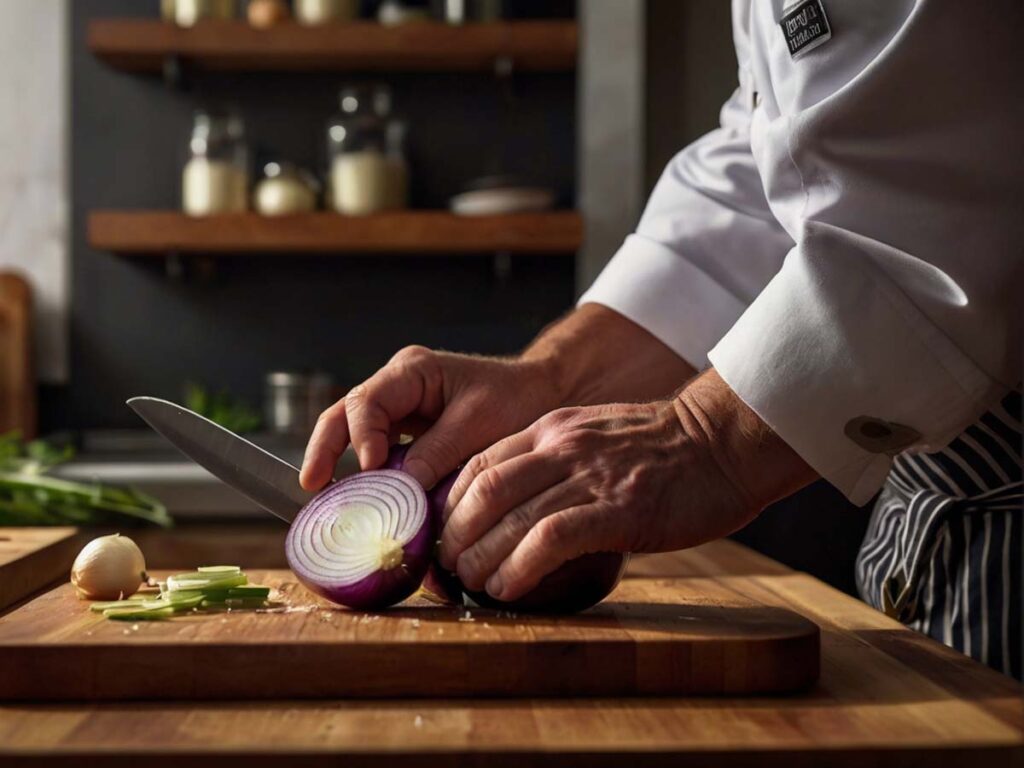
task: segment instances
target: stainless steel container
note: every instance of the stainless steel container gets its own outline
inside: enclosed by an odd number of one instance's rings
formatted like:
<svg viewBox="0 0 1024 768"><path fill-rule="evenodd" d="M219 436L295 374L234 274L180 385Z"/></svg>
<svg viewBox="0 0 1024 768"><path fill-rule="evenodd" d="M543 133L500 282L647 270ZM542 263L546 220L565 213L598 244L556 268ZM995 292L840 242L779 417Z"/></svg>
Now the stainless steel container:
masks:
<svg viewBox="0 0 1024 768"><path fill-rule="evenodd" d="M277 434L309 435L321 412L333 403L333 381L329 375L320 373L309 374L285 371L277 371L266 374L264 406L266 429Z"/></svg>

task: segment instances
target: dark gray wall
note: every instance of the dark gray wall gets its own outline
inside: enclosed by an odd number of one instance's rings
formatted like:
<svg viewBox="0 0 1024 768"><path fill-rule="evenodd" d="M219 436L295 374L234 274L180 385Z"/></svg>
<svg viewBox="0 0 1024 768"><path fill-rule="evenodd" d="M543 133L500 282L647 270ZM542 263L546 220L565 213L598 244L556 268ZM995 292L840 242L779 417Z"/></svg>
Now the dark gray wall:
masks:
<svg viewBox="0 0 1024 768"><path fill-rule="evenodd" d="M647 87L646 174L649 188L653 187L667 162L684 146L716 126L721 105L737 86L737 67L731 33L730 3L719 0L647 0Z"/></svg>
<svg viewBox="0 0 1024 768"><path fill-rule="evenodd" d="M324 122L335 110L339 85L361 78L338 75L226 75L194 77L186 90L169 89L157 78L123 74L99 62L85 49L84 32L89 18L107 16L156 16L156 0L75 0L71 5L71 161L72 232L71 385L43 391L44 429L137 426L137 419L122 405L126 397L140 392L177 398L186 379L229 389L257 403L264 371L277 368L315 368L333 372L342 385L364 378L404 344L415 343L498 354L519 349L544 324L568 308L574 298L572 257L515 257L509 279L495 279L490 258L241 256L219 261L213 281L176 283L164 277L162 260L128 259L89 249L85 235L87 214L93 208L165 208L177 205L180 166L194 106L206 102L231 102L243 112L254 146L318 168L323 159ZM489 74L453 75L409 74L385 78L393 86L396 111L409 118L413 206L442 207L467 179L487 173L514 172L556 187L568 205L574 197L574 75L568 74L516 75L509 88Z"/></svg>
<svg viewBox="0 0 1024 768"><path fill-rule="evenodd" d="M731 37L730 4L721 0L648 0L647 34L647 187L653 187L668 160L682 147L717 125L719 108L736 86L736 61ZM853 563L867 524L868 512L853 506L827 483L820 482L771 507L733 537L799 570L807 571L848 592L855 592Z"/></svg>

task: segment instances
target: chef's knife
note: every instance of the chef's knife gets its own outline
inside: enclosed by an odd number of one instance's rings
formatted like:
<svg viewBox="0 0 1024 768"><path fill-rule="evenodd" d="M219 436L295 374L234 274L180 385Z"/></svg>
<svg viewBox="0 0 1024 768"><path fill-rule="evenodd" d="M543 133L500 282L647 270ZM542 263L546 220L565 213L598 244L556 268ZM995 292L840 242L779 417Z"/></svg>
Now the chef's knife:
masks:
<svg viewBox="0 0 1024 768"><path fill-rule="evenodd" d="M126 403L154 429L184 454L224 482L279 518L291 523L299 511L314 495L303 490L299 483L299 469L195 412L168 401L150 397L133 397Z"/></svg>

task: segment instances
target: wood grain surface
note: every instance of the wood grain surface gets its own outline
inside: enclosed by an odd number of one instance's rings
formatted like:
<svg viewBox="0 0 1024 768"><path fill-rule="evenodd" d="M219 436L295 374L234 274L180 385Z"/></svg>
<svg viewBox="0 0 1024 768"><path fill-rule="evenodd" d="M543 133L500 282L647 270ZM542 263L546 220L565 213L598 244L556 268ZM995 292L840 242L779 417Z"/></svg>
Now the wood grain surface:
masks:
<svg viewBox="0 0 1024 768"><path fill-rule="evenodd" d="M344 216L329 211L268 218L255 213L227 214L197 218L175 211L127 211L105 210L90 213L88 221L88 238L92 248L128 254L203 253L391 253L449 255L491 252L558 254L575 253L582 241L581 216L572 210L483 216L461 216L445 211L395 211L362 216Z"/></svg>
<svg viewBox="0 0 1024 768"><path fill-rule="evenodd" d="M819 633L816 624L779 606L767 606L714 579L628 579L603 604L576 616L528 617L487 610L435 606L415 599L388 611L370 614L339 608L309 594L288 571L253 571L249 578L277 589L281 607L268 611L185 615L165 622L115 623L92 612L67 584L39 597L0 620L0 688L9 699L178 699L475 696L567 696L767 693L805 689L817 679Z"/></svg>
<svg viewBox="0 0 1024 768"><path fill-rule="evenodd" d="M148 19L99 19L89 22L86 41L91 51L112 66L135 72L160 72L167 58L178 58L190 66L210 70L260 71L366 70L405 71L493 71L499 59L508 59L516 70L572 70L577 62L577 26L572 20L530 20L456 26L439 23L416 23L389 27L373 22L338 23L314 26L283 23L268 29L256 29L242 21L205 21L189 29Z"/></svg>
<svg viewBox="0 0 1024 768"><path fill-rule="evenodd" d="M1021 685L907 629L857 601L803 574L730 576L729 561L735 555L741 571L759 557L746 558L738 545L698 547L691 590L708 580L738 592L754 594L770 605L794 607L822 627L822 673L819 682L805 694L781 697L457 700L452 699L216 702L161 702L17 704L0 705L0 766L119 766L228 768L334 766L452 766L614 766L618 768L685 765L770 768L874 768L1018 766L1024 764L1024 706ZM678 571L687 553L667 557L669 569ZM712 562L723 566L717 574L705 573Z"/></svg>
<svg viewBox="0 0 1024 768"><path fill-rule="evenodd" d="M66 578L81 544L78 535L78 529L71 527L0 527L0 611L62 578Z"/></svg>

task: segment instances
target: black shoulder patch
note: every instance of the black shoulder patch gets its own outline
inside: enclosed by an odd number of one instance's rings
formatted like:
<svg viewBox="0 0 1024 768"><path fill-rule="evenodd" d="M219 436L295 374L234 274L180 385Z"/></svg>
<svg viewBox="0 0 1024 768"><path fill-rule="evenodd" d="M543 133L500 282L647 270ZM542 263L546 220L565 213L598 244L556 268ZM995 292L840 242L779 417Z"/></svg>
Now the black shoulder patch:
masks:
<svg viewBox="0 0 1024 768"><path fill-rule="evenodd" d="M803 0L784 12L783 16L779 23L791 57L795 59L831 39L832 32L821 0Z"/></svg>

